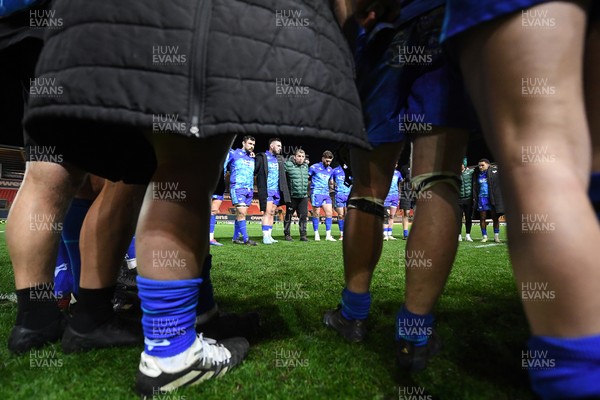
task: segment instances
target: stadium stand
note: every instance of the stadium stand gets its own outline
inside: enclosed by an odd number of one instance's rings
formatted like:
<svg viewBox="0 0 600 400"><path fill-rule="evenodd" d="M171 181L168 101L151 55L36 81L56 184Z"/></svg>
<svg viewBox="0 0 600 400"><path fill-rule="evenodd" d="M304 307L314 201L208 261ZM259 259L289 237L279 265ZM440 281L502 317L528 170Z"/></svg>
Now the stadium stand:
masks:
<svg viewBox="0 0 600 400"><path fill-rule="evenodd" d="M4 146L0 146L0 219L6 218L11 205L14 200L23 178L25 170L25 162L23 149L19 147Z"/></svg>

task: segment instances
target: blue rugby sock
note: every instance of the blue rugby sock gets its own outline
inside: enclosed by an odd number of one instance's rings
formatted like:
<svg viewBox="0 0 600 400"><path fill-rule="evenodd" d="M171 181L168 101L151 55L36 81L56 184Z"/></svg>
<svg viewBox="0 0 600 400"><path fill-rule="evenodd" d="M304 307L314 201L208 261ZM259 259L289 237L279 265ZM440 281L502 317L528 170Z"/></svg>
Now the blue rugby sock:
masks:
<svg viewBox="0 0 600 400"><path fill-rule="evenodd" d="M245 220L241 220L243 221L239 221L239 232L242 236L245 243L248 239L247 228L247 221Z"/></svg>
<svg viewBox="0 0 600 400"><path fill-rule="evenodd" d="M362 294L351 292L345 287L342 292L342 307L341 312L343 317L350 320L363 320L367 318L370 310L371 302L371 296L370 292Z"/></svg>
<svg viewBox="0 0 600 400"><path fill-rule="evenodd" d="M493 229L494 233L495 234L499 234L500 230L499 228L495 228Z"/></svg>
<svg viewBox="0 0 600 400"><path fill-rule="evenodd" d="M319 218L317 217L313 217L312 220L313 226L313 230L316 232L318 232L319 224Z"/></svg>
<svg viewBox="0 0 600 400"><path fill-rule="evenodd" d="M137 280L143 314L142 323L145 339L145 352L149 355L159 357L170 357L181 353L188 349L196 339L195 322L199 288L202 282L202 278L172 281L161 281L145 278L138 275Z"/></svg>
<svg viewBox="0 0 600 400"><path fill-rule="evenodd" d="M212 257L209 253L204 261L201 277L202 281L199 291L198 303L196 309L197 315L205 313L209 311L215 307L214 293L212 283L210 276L210 272L212 265Z"/></svg>
<svg viewBox="0 0 600 400"><path fill-rule="evenodd" d="M342 220L338 219L338 223L339 229L341 234L343 234L344 226L344 220Z"/></svg>
<svg viewBox="0 0 600 400"><path fill-rule="evenodd" d="M70 264L73 280L73 292L77 295L79 292L79 287L81 264L81 260L79 246L80 233L83 222L88 211L92 204L92 200L75 198L72 202L65 218L61 235L69 254Z"/></svg>
<svg viewBox="0 0 600 400"><path fill-rule="evenodd" d="M214 233L215 228L216 224L216 215L212 214L211 213L210 224L210 229L209 233Z"/></svg>
<svg viewBox="0 0 600 400"><path fill-rule="evenodd" d="M409 233L409 231L407 230L403 230L403 235L404 237L408 237Z"/></svg>
<svg viewBox="0 0 600 400"><path fill-rule="evenodd" d="M528 369L533 391L545 400L572 399L585 399L600 398L600 335L577 338L558 338L539 336L533 336L528 343L529 352L522 359L523 367Z"/></svg>
<svg viewBox="0 0 600 400"><path fill-rule="evenodd" d="M331 230L332 222L332 218L326 218L325 221L326 231L330 231Z"/></svg>
<svg viewBox="0 0 600 400"><path fill-rule="evenodd" d="M127 258L132 259L136 258L135 243L135 236L134 236L131 241L126 254Z"/></svg>
<svg viewBox="0 0 600 400"><path fill-rule="evenodd" d="M429 337L432 333L433 329L434 318L431 313L424 315L415 314L411 312L403 305L397 315L396 322L396 340L404 339L413 343L417 346L423 346L427 344Z"/></svg>
<svg viewBox="0 0 600 400"><path fill-rule="evenodd" d="M133 269L137 267L136 255L135 246L135 236L134 236L131 241L125 256L126 262L129 269Z"/></svg>
<svg viewBox="0 0 600 400"><path fill-rule="evenodd" d="M481 228L482 236L487 236L487 229L485 228Z"/></svg>
<svg viewBox="0 0 600 400"><path fill-rule="evenodd" d="M600 172L596 172L592 174L590 183L589 192L589 196L594 208L598 218L600 221Z"/></svg>
<svg viewBox="0 0 600 400"><path fill-rule="evenodd" d="M240 221L236 220L234 224L234 229L233 240L237 240L240 233L239 229Z"/></svg>

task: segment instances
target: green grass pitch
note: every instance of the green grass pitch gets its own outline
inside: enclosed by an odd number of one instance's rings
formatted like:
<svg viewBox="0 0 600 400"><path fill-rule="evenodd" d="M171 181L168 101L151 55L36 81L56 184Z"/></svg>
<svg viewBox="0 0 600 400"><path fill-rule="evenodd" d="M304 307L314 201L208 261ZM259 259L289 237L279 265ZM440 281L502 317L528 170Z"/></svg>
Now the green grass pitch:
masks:
<svg viewBox="0 0 600 400"><path fill-rule="evenodd" d="M521 351L525 349L528 330L510 268L506 244L482 243L478 226L473 227L473 243L460 242L457 259L445 291L435 310L437 330L443 339L443 349L426 371L413 376L400 373L394 364L394 318L403 298L404 276L401 264L406 241L384 242L383 253L372 284L373 305L369 322L369 336L363 344L348 344L322 324L322 313L338 303L343 285L342 242L304 242L297 241L297 225L293 226L294 242L284 242L281 224L276 224L273 236L281 242L270 246L259 244L256 248L231 244L232 225L217 225L216 236L226 246L211 249L214 256L212 274L218 303L224 311L258 310L262 317L263 337L253 343L247 360L239 367L219 380L208 382L161 397L165 399L429 399L534 399L528 387L527 372L521 368ZM133 385L141 348L99 350L77 355L66 355L55 345L17 357L7 353L6 342L16 314L16 303L0 299L0 399L134 399ZM0 232L0 294L4 297L14 291L13 275L3 232ZM250 236L259 241L261 234L259 224L250 224ZM401 237L401 226L395 225L395 237ZM503 226L500 238L507 239Z"/></svg>

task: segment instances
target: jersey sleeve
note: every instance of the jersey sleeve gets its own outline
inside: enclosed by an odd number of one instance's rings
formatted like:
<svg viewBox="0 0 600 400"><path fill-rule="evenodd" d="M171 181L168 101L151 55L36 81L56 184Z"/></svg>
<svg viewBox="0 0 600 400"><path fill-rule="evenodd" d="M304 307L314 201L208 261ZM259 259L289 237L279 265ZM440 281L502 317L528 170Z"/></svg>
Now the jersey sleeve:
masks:
<svg viewBox="0 0 600 400"><path fill-rule="evenodd" d="M227 154L224 164L224 173L230 168L230 164L232 159L232 154L233 150L231 149L230 149Z"/></svg>

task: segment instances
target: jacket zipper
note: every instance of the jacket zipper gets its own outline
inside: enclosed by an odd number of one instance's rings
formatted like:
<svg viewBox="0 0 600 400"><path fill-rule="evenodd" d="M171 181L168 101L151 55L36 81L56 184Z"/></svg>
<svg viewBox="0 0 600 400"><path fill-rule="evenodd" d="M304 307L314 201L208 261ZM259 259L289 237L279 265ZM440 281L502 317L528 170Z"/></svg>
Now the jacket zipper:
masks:
<svg viewBox="0 0 600 400"><path fill-rule="evenodd" d="M194 30L194 36L192 42L192 49L193 57L191 57L190 85L191 101L190 108L191 122L189 132L196 137L200 137L201 134L199 126L200 121L203 117L201 107L201 97L204 90L206 67L206 43L208 39L208 31L211 12L211 0L199 0L194 19L194 26L199 28Z"/></svg>

